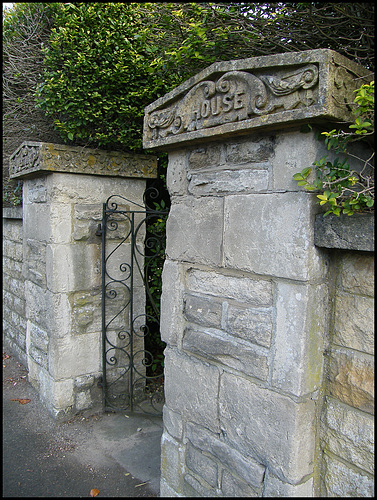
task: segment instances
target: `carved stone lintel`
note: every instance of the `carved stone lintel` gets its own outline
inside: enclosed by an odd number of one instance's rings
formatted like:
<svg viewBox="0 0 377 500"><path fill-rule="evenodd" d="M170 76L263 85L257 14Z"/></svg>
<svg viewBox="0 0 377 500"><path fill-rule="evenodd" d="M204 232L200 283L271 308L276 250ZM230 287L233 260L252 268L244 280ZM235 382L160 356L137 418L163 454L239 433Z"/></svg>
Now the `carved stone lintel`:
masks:
<svg viewBox="0 0 377 500"><path fill-rule="evenodd" d="M157 177L157 160L156 156L135 155L114 151L108 151L40 142L24 142L11 156L9 162L10 178L26 178L38 173L55 172L62 172L95 175L101 175L118 177L153 178Z"/></svg>
<svg viewBox="0 0 377 500"><path fill-rule="evenodd" d="M293 72L289 72L280 77L268 75L256 76L250 73L242 71L227 72L215 82L209 80L201 82L192 88L177 105L162 111L158 110L150 114L147 125L153 131L152 140L163 138L167 136L218 126L228 123L246 120L256 115L263 115L275 112L278 108L289 109L311 105L315 102L311 94L311 99L307 99L307 90L315 87L318 82L318 68L314 65L306 65Z"/></svg>
<svg viewBox="0 0 377 500"><path fill-rule="evenodd" d="M362 78L370 74L367 70L331 50L320 49L294 53L289 53L214 64L147 107L144 122L144 147L161 149L185 142L199 142L205 137L211 137L238 134L255 128L275 126L280 123L299 123L322 119L332 118L336 121L345 121L350 119L350 108L344 104L344 98L349 99L349 93L362 84ZM347 77L342 85L338 85L341 77L340 71L345 71Z"/></svg>

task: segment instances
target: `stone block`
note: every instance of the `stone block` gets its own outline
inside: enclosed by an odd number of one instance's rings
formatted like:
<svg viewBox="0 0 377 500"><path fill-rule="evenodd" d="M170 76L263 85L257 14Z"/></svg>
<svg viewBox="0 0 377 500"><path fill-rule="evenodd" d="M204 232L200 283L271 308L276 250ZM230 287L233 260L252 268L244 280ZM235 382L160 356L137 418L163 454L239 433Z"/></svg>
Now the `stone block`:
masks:
<svg viewBox="0 0 377 500"><path fill-rule="evenodd" d="M232 448L236 448L243 456L258 457L258 461L266 465L279 477L286 482L292 483L299 483L307 474L312 474L314 465L315 435L315 403L309 400L298 403L287 397L257 385L243 378L224 372L221 377L220 383L219 408L220 426L226 441Z"/></svg>
<svg viewBox="0 0 377 500"><path fill-rule="evenodd" d="M348 350L343 348L333 348L330 360L329 383L329 392L331 396L355 408L374 414L374 357L357 351Z"/></svg>
<svg viewBox="0 0 377 500"><path fill-rule="evenodd" d="M262 486L265 471L265 467L249 456L246 456L219 439L218 435L210 432L200 425L189 422L186 423L186 436L195 447L203 451L208 452L221 462L221 466L227 468L241 478L247 483L258 489Z"/></svg>
<svg viewBox="0 0 377 500"><path fill-rule="evenodd" d="M95 204L74 204L72 236L73 240L78 241L85 241L88 243L92 243L101 244L101 238L95 234L98 229L98 225L102 223L102 204L99 203ZM108 228L107 234L108 238L116 239L122 239L129 233L130 227L129 221L123 215L113 215L110 220L116 222L118 227L116 231L111 231L112 227ZM129 205L127 205L124 210L129 210Z"/></svg>
<svg viewBox="0 0 377 500"><path fill-rule="evenodd" d="M30 347L33 346L43 352L47 354L48 350L49 338L49 334L45 331L30 321L27 321L27 336L29 337Z"/></svg>
<svg viewBox="0 0 377 500"><path fill-rule="evenodd" d="M22 265L19 261L11 259L11 258L4 255L4 245L3 248L3 272L4 276L9 276L16 279L20 279L21 278L21 274L19 274L20 269L22 272ZM4 238L3 240L3 245L6 240ZM4 281L3 286L7 284Z"/></svg>
<svg viewBox="0 0 377 500"><path fill-rule="evenodd" d="M49 203L39 204L35 204L25 205L24 212L23 237L24 240L29 239L41 242L47 242L51 240L52 232L52 227L50 218L51 216L51 206ZM69 237L71 232L69 227ZM68 211L70 212L70 206Z"/></svg>
<svg viewBox="0 0 377 500"><path fill-rule="evenodd" d="M101 204L107 201L108 197L113 195L127 193L127 199L133 202L142 204L143 196L145 189L145 181L138 179L125 179L114 177L99 177L91 175L78 174L70 175L55 172L53 175L47 175L48 199L51 203L76 204ZM137 210L141 207L131 204L132 209Z"/></svg>
<svg viewBox="0 0 377 500"><path fill-rule="evenodd" d="M306 280L313 277L320 278L326 275L327 269L320 254L315 248L313 242L313 223L311 214L313 203L312 194L297 192L284 193L256 194L227 196L225 200L224 245L224 261L225 267L249 271L259 274L301 280Z"/></svg>
<svg viewBox="0 0 377 500"><path fill-rule="evenodd" d="M18 280L22 280L22 260L21 262L5 256L3 251L3 272L4 276L3 283L3 289L9 289L8 282L10 278L16 279Z"/></svg>
<svg viewBox="0 0 377 500"><path fill-rule="evenodd" d="M160 483L160 497L178 497L181 496L177 494L166 482L163 478L161 478Z"/></svg>
<svg viewBox="0 0 377 500"><path fill-rule="evenodd" d="M27 205L25 208L24 220L25 220L24 238L34 239L40 242L61 243L70 243L72 230L71 211L71 207L69 204L47 203L42 205L35 204Z"/></svg>
<svg viewBox="0 0 377 500"><path fill-rule="evenodd" d="M374 252L374 213L365 213L363 214L355 214L351 217L344 214L338 216L331 214L325 217L321 214L318 214L315 219L314 234L314 243L319 247L343 249L344 250L357 250L361 251Z"/></svg>
<svg viewBox="0 0 377 500"><path fill-rule="evenodd" d="M47 282L46 269L46 244L45 242L32 239L25 239L24 244L23 277L41 287L46 287Z"/></svg>
<svg viewBox="0 0 377 500"><path fill-rule="evenodd" d="M25 281L25 304L26 318L30 320L44 330L51 336L58 337L64 337L71 334L71 327L70 306L66 294L55 294L29 281Z"/></svg>
<svg viewBox="0 0 377 500"><path fill-rule="evenodd" d="M49 244L46 249L46 263L47 285L48 289L55 293L64 293L73 292L79 290L89 290L101 286L101 277L99 272L101 257L101 252L99 244L91 244L79 243L75 245Z"/></svg>
<svg viewBox="0 0 377 500"><path fill-rule="evenodd" d="M67 336L64 338L56 338L50 339L49 350L49 371L55 380L62 378L74 379L79 376L100 371L102 358L101 353L102 342L101 344L100 334L87 334L78 336Z"/></svg>
<svg viewBox="0 0 377 500"><path fill-rule="evenodd" d="M58 409L65 409L73 405L74 401L73 379L60 380L56 380L48 373L44 370L39 370L38 373L40 392L40 396L43 401L48 404L51 412L51 407Z"/></svg>
<svg viewBox="0 0 377 500"><path fill-rule="evenodd" d="M185 261L213 265L221 265L222 255L221 251L223 228L223 202L221 198L211 198L197 199L189 197L183 200L171 207L166 227L167 241L166 254L173 260Z"/></svg>
<svg viewBox="0 0 377 500"><path fill-rule="evenodd" d="M353 294L338 292L335 298L335 317L333 342L337 345L350 348L370 354L374 354L374 298Z"/></svg>
<svg viewBox="0 0 377 500"><path fill-rule="evenodd" d="M13 306L13 310L22 317L26 316L25 315L25 302L23 298L20 298L16 296L14 297Z"/></svg>
<svg viewBox="0 0 377 500"><path fill-rule="evenodd" d="M259 345L268 348L271 346L271 342L273 325L273 312L272 308L253 308L237 307L226 302L224 305L224 311L225 321L224 329L229 334Z"/></svg>
<svg viewBox="0 0 377 500"><path fill-rule="evenodd" d="M369 414L365 413L343 404L331 398L327 398L326 412L322 415L324 434L323 439L325 448L344 460L374 475L374 418Z"/></svg>
<svg viewBox="0 0 377 500"><path fill-rule="evenodd" d="M90 390L86 390L80 392L76 394L75 400L75 404L76 410L80 411L88 409L92 407L93 403L91 395Z"/></svg>
<svg viewBox="0 0 377 500"><path fill-rule="evenodd" d="M269 182L269 173L267 169L244 169L242 170L222 170L214 172L191 174L188 187L188 191L195 196L222 195L232 193L239 193L262 192L267 191Z"/></svg>
<svg viewBox="0 0 377 500"><path fill-rule="evenodd" d="M10 220L4 219L4 213L3 215L3 222L2 226L3 240L3 245L5 240L18 241L20 241L19 238L13 238L12 235L14 229L15 224L11 223L14 221Z"/></svg>
<svg viewBox="0 0 377 500"><path fill-rule="evenodd" d="M323 476L326 491L321 496L334 497L374 497L374 478L367 473L359 469L345 463L332 456L330 457L325 454L325 472Z"/></svg>
<svg viewBox="0 0 377 500"><path fill-rule="evenodd" d="M193 497L218 497L218 490L213 489L202 480L200 481L192 475L187 473L184 477L184 496L192 498Z"/></svg>
<svg viewBox="0 0 377 500"><path fill-rule="evenodd" d="M184 301L184 313L187 320L197 324L212 327L221 328L222 310L222 304L223 303L201 297L190 295L186 295Z"/></svg>
<svg viewBox="0 0 377 500"><path fill-rule="evenodd" d="M329 154L323 141L316 140L314 131L306 133L301 133L299 128L288 130L281 130L276 138L275 147L275 153L271 163L273 182L273 191L301 191L304 189L296 184L298 183L293 180L293 175L308 167L312 167L313 162L325 155ZM314 179L314 175L312 172L308 180Z"/></svg>
<svg viewBox="0 0 377 500"><path fill-rule="evenodd" d="M72 235L72 213L71 215L72 206L64 203L59 204L57 203L50 204L49 217L50 235L49 242L57 244L62 244L71 243ZM98 242L98 238L96 241Z"/></svg>
<svg viewBox="0 0 377 500"><path fill-rule="evenodd" d="M314 497L313 476L303 483L297 484L292 484L282 481L276 476L269 471L267 471L264 483L263 497L272 497L276 498L283 497Z"/></svg>
<svg viewBox="0 0 377 500"><path fill-rule="evenodd" d="M180 496L183 496L183 475L185 467L184 464L184 447L170 436L166 433L163 433L161 440L161 479L174 491Z"/></svg>
<svg viewBox="0 0 377 500"><path fill-rule="evenodd" d="M20 328L24 326L25 322L24 318L22 318L19 314L14 311L11 311L10 314L10 320L13 325L17 328Z"/></svg>
<svg viewBox="0 0 377 500"><path fill-rule="evenodd" d="M204 271L190 268L186 276L186 284L188 289L193 292L232 300L257 306L268 306L272 304L272 283L267 280L246 278L241 276L233 276L226 273L222 274L212 271Z"/></svg>
<svg viewBox="0 0 377 500"><path fill-rule="evenodd" d="M40 367L42 367L47 370L48 368L48 358L47 353L39 349L32 345L29 349L28 352L28 356L32 358Z"/></svg>
<svg viewBox="0 0 377 500"><path fill-rule="evenodd" d="M222 474L221 485L221 490L224 497L232 498L243 497L255 497L260 496L249 485L237 478L227 470L223 470Z"/></svg>
<svg viewBox="0 0 377 500"><path fill-rule="evenodd" d="M102 312L101 305L102 299L100 289L95 288L90 291L75 292L71 294L69 298L71 306L72 332L74 335L80 334L100 332L102 327L101 323L102 317Z"/></svg>
<svg viewBox="0 0 377 500"><path fill-rule="evenodd" d="M12 219L14 220L10 223L14 223L12 222L17 219L22 220L23 208L22 206L14 206L12 207L3 207L3 222L4 224L4 219Z"/></svg>
<svg viewBox="0 0 377 500"><path fill-rule="evenodd" d="M355 252L349 252L339 256L341 264L340 277L339 275L340 286L342 286L344 291L364 295L374 296L374 255L362 254Z"/></svg>
<svg viewBox="0 0 377 500"><path fill-rule="evenodd" d="M273 158L275 149L275 136L271 134L265 134L251 133L247 139L236 139L226 144L226 163L229 164L242 165L246 163L251 164L264 164Z"/></svg>
<svg viewBox="0 0 377 500"><path fill-rule="evenodd" d="M182 312L183 308L183 273L180 268L179 264L168 259L165 259L162 275L161 315L160 320L161 339L169 345L176 346L182 337L185 323Z"/></svg>
<svg viewBox="0 0 377 500"><path fill-rule="evenodd" d="M238 342L232 337L227 335L222 331L208 328L204 332L198 329L189 328L185 330L182 344L182 348L206 359L215 361L250 376L256 377L262 380L267 380L268 374L268 359L266 351L262 349L245 342L244 343Z"/></svg>
<svg viewBox="0 0 377 500"><path fill-rule="evenodd" d="M23 184L23 198L27 204L44 203L47 201L47 190L46 175L42 175L32 179L29 179L27 182Z"/></svg>
<svg viewBox="0 0 377 500"><path fill-rule="evenodd" d="M21 242L17 242L9 240L3 240L3 254L4 256L17 261L22 261L22 251L23 247Z"/></svg>
<svg viewBox="0 0 377 500"><path fill-rule="evenodd" d="M187 187L188 183L187 176L187 160L186 155L181 152L173 152L169 156L167 172L166 176L166 180L167 186L170 196L174 196L185 195L187 192Z"/></svg>
<svg viewBox="0 0 377 500"><path fill-rule="evenodd" d="M169 348L165 348L165 398L168 408L181 414L184 420L189 420L200 424L215 432L219 430L217 409L218 405L218 396L219 370L215 367L179 352L175 349Z"/></svg>
<svg viewBox="0 0 377 500"><path fill-rule="evenodd" d="M201 451L190 445L187 445L186 450L186 466L196 475L204 479L211 487L216 488L217 484L217 464L208 456L204 455Z"/></svg>
<svg viewBox="0 0 377 500"><path fill-rule="evenodd" d="M24 295L25 286L24 281L12 279L10 279L9 282L9 290L15 297L15 298L19 297L23 297Z"/></svg>
<svg viewBox="0 0 377 500"><path fill-rule="evenodd" d="M9 311L13 309L13 307L15 296L6 289L4 285L3 288L3 307L7 309Z"/></svg>
<svg viewBox="0 0 377 500"><path fill-rule="evenodd" d="M95 379L94 375L90 374L89 374L84 375L79 377L76 377L74 383L75 387L81 390L83 389L87 389L93 386Z"/></svg>
<svg viewBox="0 0 377 500"><path fill-rule="evenodd" d="M325 334L327 327L327 317L328 291L326 285L305 285L280 282L277 286L276 317L276 330L274 346L274 355L272 371L272 385L298 396L306 394L316 390L321 386L322 380L324 360L323 355Z"/></svg>
<svg viewBox="0 0 377 500"><path fill-rule="evenodd" d="M182 440L183 430L183 422L180 413L175 412L171 410L164 404L163 411L163 419L165 430L173 437L178 440Z"/></svg>
<svg viewBox="0 0 377 500"><path fill-rule="evenodd" d="M40 388L39 375L41 371L41 367L29 356L26 355L26 366L28 370L28 380L35 389L39 392ZM43 370L47 373L46 369Z"/></svg>
<svg viewBox="0 0 377 500"><path fill-rule="evenodd" d="M188 154L188 166L189 170L207 169L211 167L216 167L222 163L224 163L222 155L222 146L218 144L211 144L189 150L191 151Z"/></svg>
<svg viewBox="0 0 377 500"><path fill-rule="evenodd" d="M32 344L31 344L28 349L27 351L27 355L34 361L39 365L46 369L47 371L48 367L48 359L46 350L40 349L36 346Z"/></svg>

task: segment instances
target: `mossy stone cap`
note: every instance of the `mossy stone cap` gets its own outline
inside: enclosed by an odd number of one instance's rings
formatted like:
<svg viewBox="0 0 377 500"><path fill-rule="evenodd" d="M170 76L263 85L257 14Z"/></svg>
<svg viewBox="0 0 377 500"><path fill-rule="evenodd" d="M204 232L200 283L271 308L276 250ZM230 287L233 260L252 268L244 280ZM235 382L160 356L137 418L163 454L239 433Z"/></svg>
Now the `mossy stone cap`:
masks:
<svg viewBox="0 0 377 500"><path fill-rule="evenodd" d="M62 172L69 173L136 178L157 178L157 157L148 155L141 155L131 154L115 151L108 151L83 147L39 142L26 141L21 144L11 156L9 162L10 178L27 178L42 173Z"/></svg>

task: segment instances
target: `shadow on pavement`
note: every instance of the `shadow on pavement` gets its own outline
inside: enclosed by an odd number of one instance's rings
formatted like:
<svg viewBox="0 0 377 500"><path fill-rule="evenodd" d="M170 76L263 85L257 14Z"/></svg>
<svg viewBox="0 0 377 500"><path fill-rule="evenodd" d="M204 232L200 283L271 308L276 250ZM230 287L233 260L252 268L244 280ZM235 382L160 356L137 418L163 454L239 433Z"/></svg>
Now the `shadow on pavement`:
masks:
<svg viewBox="0 0 377 500"><path fill-rule="evenodd" d="M98 497L155 497L159 495L160 464L160 443L162 431L162 418L139 415L126 415L122 413L104 413L85 418L78 416L66 423L56 423L47 413L36 391L27 380L27 371L10 352L3 354L3 497L89 497L92 489L99 490Z"/></svg>

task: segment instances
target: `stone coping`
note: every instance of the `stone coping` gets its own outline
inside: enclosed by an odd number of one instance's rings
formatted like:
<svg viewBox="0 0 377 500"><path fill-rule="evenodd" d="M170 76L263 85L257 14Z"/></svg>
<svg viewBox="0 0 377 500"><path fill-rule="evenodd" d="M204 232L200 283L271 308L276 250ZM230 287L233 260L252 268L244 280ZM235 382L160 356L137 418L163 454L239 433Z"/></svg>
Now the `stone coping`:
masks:
<svg viewBox="0 0 377 500"><path fill-rule="evenodd" d="M161 150L179 146L185 143L196 143L207 138L214 140L228 136L244 134L259 128L273 128L320 121L345 122L352 120L351 110L346 104L354 101L353 91L372 78L372 73L356 63L329 49L318 49L306 51L279 54L215 63L199 73L145 108L143 144L145 148Z"/></svg>
<svg viewBox="0 0 377 500"><path fill-rule="evenodd" d="M11 156L9 162L9 168L10 178L27 178L40 173L59 172L94 175L137 178L157 178L157 157L153 156L131 154L115 151L108 151L75 146L38 142L26 141L21 144Z"/></svg>
<svg viewBox="0 0 377 500"><path fill-rule="evenodd" d="M320 247L374 252L374 213L366 213L364 214L356 214L349 216L343 214L338 217L332 214L325 217L321 214L316 216L315 220L314 241L315 245Z"/></svg>
<svg viewBox="0 0 377 500"><path fill-rule="evenodd" d="M23 207L21 206L15 206L13 207L3 207L3 219L22 219L23 217Z"/></svg>

